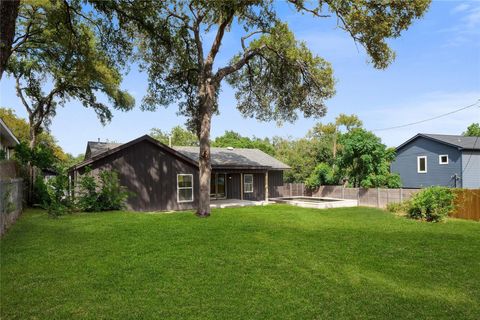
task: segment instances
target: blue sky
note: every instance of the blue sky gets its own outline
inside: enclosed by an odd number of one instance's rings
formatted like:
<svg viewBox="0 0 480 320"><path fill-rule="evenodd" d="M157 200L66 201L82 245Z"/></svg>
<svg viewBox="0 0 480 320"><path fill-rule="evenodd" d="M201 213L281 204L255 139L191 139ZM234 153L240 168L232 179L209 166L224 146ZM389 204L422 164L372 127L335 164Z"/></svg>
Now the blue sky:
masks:
<svg viewBox="0 0 480 320"><path fill-rule="evenodd" d="M332 63L337 81L336 96L327 101L328 115L320 120L299 118L294 124L287 123L282 126L243 118L237 110L233 90L224 84L219 100L220 115L213 118L212 137L220 136L226 130L233 130L245 135L262 137L266 136L301 137L318 121L325 122L331 121L340 113L355 113L362 119L366 128L370 130L400 125L436 116L471 104L480 99L480 1L434 1L424 19L416 21L400 38L390 42L398 57L387 70L374 70L363 50L357 47L347 34L335 27L335 20L314 19L307 15L297 15L287 6L279 2L281 16L287 22L298 38L304 40L312 51L325 58ZM132 66L130 73L124 77L123 87L136 97L137 107L128 113L115 112L112 122L105 126L101 125L94 112L73 101L66 104L65 108L59 109L50 129L65 151L75 154L84 152L87 140L110 140L125 142L147 133L154 127L169 130L174 126L183 124L185 119L176 115L175 105L152 112L141 111L139 105L147 87L147 77ZM395 146L419 132L431 133L460 134L472 121L480 122L480 108L474 107L442 118L406 128L376 132L388 146ZM14 82L5 75L0 84L0 106L13 108L19 116L25 117L26 113L14 92ZM227 34L217 61L217 66L223 65L240 49L239 40L240 30L233 28L231 33ZM206 34L204 38L207 44L213 34Z"/></svg>

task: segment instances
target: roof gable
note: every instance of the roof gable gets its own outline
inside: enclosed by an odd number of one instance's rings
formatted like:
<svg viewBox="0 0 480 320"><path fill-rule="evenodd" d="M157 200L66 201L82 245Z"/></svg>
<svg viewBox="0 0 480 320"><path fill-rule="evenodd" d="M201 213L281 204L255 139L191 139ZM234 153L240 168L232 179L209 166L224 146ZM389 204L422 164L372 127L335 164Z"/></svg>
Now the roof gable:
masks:
<svg viewBox="0 0 480 320"><path fill-rule="evenodd" d="M120 144L116 147L107 150L99 154L91 156L90 158L86 159L78 164L71 167L69 171L75 170L87 166L92 163L96 161L104 158L119 151L127 148L143 141L147 141L167 152L179 159L194 166L198 166L198 163L193 161L189 158L153 138L148 135L145 135L124 144Z"/></svg>
<svg viewBox="0 0 480 320"><path fill-rule="evenodd" d="M460 150L480 150L480 141L479 137L469 137L458 135L451 135L431 134L427 134L419 133L405 142L398 146L396 149L398 151L407 145L413 142L421 137L446 145L456 148Z"/></svg>
<svg viewBox="0 0 480 320"><path fill-rule="evenodd" d="M20 143L19 140L18 140L10 129L0 117L0 134L3 136L5 136L5 139L12 147Z"/></svg>

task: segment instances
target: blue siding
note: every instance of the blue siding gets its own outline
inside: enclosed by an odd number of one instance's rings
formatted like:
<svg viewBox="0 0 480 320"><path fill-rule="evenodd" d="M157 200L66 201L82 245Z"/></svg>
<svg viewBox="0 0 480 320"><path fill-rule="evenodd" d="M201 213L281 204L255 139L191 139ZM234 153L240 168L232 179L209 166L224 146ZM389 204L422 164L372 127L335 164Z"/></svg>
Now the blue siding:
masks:
<svg viewBox="0 0 480 320"><path fill-rule="evenodd" d="M396 158L391 167L392 172L399 173L404 187L409 188L418 188L436 185L454 187L456 179L452 178L455 174L460 178L456 183L456 187L461 187L462 167L462 160L461 153L457 148L453 147L421 137L419 137L398 150ZM427 156L427 173L417 173L417 156ZM446 153L449 158L449 163L445 165L439 164L439 155L445 155Z"/></svg>
<svg viewBox="0 0 480 320"><path fill-rule="evenodd" d="M463 171L462 184L463 188L480 188L480 151L462 151L462 163Z"/></svg>

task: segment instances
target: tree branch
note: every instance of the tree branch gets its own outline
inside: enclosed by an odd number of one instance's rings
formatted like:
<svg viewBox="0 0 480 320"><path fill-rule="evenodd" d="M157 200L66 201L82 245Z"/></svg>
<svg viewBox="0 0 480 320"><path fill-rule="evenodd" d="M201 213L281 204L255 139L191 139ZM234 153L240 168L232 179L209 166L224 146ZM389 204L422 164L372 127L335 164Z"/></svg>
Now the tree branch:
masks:
<svg viewBox="0 0 480 320"><path fill-rule="evenodd" d="M226 27L231 23L234 15L232 10L222 22L219 27L211 48L209 53L205 61L205 71L206 73L210 73L212 69L213 63L218 52L223 38Z"/></svg>
<svg viewBox="0 0 480 320"><path fill-rule="evenodd" d="M17 76L15 73L14 75L16 82L16 87L17 95L20 99L22 103L25 107L26 108L29 115L31 115L33 114L32 110L24 97L22 89L20 85L20 76Z"/></svg>
<svg viewBox="0 0 480 320"><path fill-rule="evenodd" d="M241 44L244 51L246 50L245 41L247 39L256 34L269 33L269 32L261 30L256 30L258 31L254 31L242 37L241 38Z"/></svg>
<svg viewBox="0 0 480 320"><path fill-rule="evenodd" d="M319 13L321 7L318 7L314 9L310 9L304 6L302 2L301 4L301 1L295 0L287 0L291 3L294 4L297 8L306 12L308 12L317 17L323 18L332 17L329 15L324 15Z"/></svg>
<svg viewBox="0 0 480 320"><path fill-rule="evenodd" d="M221 68L217 71L214 77L215 81L219 84L223 78L242 68L247 62L257 55L260 54L261 50L265 48L266 47L265 45L261 46L261 47L245 51L241 59L231 65Z"/></svg>

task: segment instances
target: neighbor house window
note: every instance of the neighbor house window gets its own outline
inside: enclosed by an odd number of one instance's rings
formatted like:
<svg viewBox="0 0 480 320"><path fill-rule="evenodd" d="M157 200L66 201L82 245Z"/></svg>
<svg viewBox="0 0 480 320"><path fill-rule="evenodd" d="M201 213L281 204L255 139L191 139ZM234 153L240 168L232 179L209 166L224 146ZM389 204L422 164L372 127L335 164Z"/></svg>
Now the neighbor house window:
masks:
<svg viewBox="0 0 480 320"><path fill-rule="evenodd" d="M244 177L244 193L252 193L253 191L253 175L251 174L245 174Z"/></svg>
<svg viewBox="0 0 480 320"><path fill-rule="evenodd" d="M449 158L448 160L448 155L439 155L439 164L448 164Z"/></svg>
<svg viewBox="0 0 480 320"><path fill-rule="evenodd" d="M425 156L420 156L418 157L417 158L417 172L420 173L427 173L427 157Z"/></svg>
<svg viewBox="0 0 480 320"><path fill-rule="evenodd" d="M177 177L177 198L178 202L192 202L193 200L193 175L191 174L178 174Z"/></svg>

